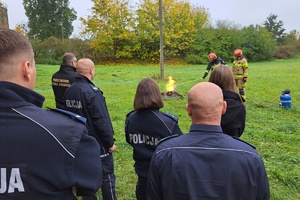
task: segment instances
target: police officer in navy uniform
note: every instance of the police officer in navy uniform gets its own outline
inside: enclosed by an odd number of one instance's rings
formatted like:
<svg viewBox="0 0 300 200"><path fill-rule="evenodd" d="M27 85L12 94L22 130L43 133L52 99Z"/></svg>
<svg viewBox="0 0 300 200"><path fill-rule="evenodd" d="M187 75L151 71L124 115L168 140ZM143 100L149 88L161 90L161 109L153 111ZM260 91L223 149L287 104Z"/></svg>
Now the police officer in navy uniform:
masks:
<svg viewBox="0 0 300 200"><path fill-rule="evenodd" d="M69 87L64 95L66 110L76 113L86 118L87 122L86 124L89 135L95 137L101 147L101 157L103 169L103 183L101 187L103 200L116 200L115 185L114 163L112 154L116 149L113 136L114 132L107 108L105 99L101 90L92 83L95 73L95 67L93 61L87 58L83 58L78 61L77 66L77 72L80 76L76 78L76 82ZM84 200L97 199L95 195L88 197L83 197Z"/></svg>
<svg viewBox="0 0 300 200"><path fill-rule="evenodd" d="M245 200L266 200L270 199L270 195L268 179L263 161L254 147L238 139L223 133L220 125L221 121L221 116L226 110L226 103L223 99L222 90L215 84L208 82L202 82L192 87L188 94L188 103L186 107L188 115L191 117L192 123L189 133L183 135L178 137L165 140L158 144L151 161L148 180L148 185L147 200L178 200L187 199L191 200L208 199L215 199L230 200L234 199Z"/></svg>
<svg viewBox="0 0 300 200"><path fill-rule="evenodd" d="M166 137L174 135L183 135L178 125L178 118L171 114L160 112L159 109L165 107L157 84L152 78L145 78L138 84L134 100L134 110L126 115L125 130L126 140L133 148L133 158L135 162L135 171L138 176L138 181L136 187L136 196L137 200L146 200L147 183L150 161L153 153L159 140Z"/></svg>
<svg viewBox="0 0 300 200"><path fill-rule="evenodd" d="M78 77L78 75L76 72L76 64L77 60L75 55L72 53L65 53L63 56L62 61L62 65L61 65L59 70L53 74L52 79L52 88L54 93L56 105L57 108L63 109L65 105L65 103L63 99L64 94L68 87L70 87L72 83L76 82L76 77Z"/></svg>
<svg viewBox="0 0 300 200"><path fill-rule="evenodd" d="M1 174L0 199L19 200L59 200L76 199L75 195L90 195L95 194L101 184L102 180L101 161L99 157L99 145L93 137L88 136L84 123L78 119L76 115L71 113L64 113L58 110L45 110L41 108L45 98L39 94L33 91L36 78L36 70L33 50L31 45L27 39L22 35L14 31L7 29L0 29L0 125L1 129L0 134L0 164Z"/></svg>

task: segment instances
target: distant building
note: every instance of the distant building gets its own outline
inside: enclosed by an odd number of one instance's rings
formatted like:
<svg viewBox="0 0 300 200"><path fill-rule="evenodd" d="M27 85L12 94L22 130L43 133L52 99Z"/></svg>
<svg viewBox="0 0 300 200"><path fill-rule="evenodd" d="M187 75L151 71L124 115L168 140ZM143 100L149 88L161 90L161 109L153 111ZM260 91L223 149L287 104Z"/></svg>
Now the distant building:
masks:
<svg viewBox="0 0 300 200"><path fill-rule="evenodd" d="M8 21L7 9L7 5L3 2L0 0L0 28L7 28L8 30L9 26Z"/></svg>

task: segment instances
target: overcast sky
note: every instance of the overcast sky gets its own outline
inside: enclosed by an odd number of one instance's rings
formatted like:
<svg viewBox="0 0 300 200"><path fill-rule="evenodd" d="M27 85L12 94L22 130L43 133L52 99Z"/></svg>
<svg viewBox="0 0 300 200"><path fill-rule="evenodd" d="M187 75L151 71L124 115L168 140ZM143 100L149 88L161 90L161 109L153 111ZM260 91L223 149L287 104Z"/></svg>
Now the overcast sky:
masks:
<svg viewBox="0 0 300 200"><path fill-rule="evenodd" d="M243 26L247 26L251 24L257 24L261 25L271 13L278 16L277 20L283 20L285 30L288 32L294 29L300 31L300 0L189 0L194 5L198 5L207 8L213 22L216 20L227 20ZM27 17L26 17L24 8L22 4L23 0L0 0L7 5L8 9L9 27L13 30L17 24L28 21ZM93 4L90 0L69 0L70 4L70 7L74 8L77 13L78 18L82 17L86 18L90 14L90 10ZM74 27L74 31L73 35L77 35L80 30L81 21L77 20L73 22ZM133 6L139 0L128 0Z"/></svg>

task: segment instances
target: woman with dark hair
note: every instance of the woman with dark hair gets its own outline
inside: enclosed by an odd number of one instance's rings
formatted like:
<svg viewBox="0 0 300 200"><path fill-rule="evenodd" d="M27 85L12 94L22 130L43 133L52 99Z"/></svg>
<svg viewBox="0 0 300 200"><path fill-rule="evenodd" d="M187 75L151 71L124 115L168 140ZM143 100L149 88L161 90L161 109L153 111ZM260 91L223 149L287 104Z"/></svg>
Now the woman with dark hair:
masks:
<svg viewBox="0 0 300 200"><path fill-rule="evenodd" d="M136 187L136 196L137 200L146 200L147 183L149 167L152 155L159 140L172 135L183 135L178 125L178 118L171 114L160 112L159 109L164 107L164 105L159 88L154 79L146 78L141 80L137 87L134 102L134 110L126 115L125 128L126 141L133 147L133 158L135 162L135 171L138 176L138 179Z"/></svg>
<svg viewBox="0 0 300 200"><path fill-rule="evenodd" d="M227 103L227 108L226 113L222 115L221 124L222 129L224 133L235 137L239 137L242 135L245 128L246 114L246 110L241 96L240 96L236 87L234 77L232 71L226 65L222 65L217 67L212 71L209 81L219 86L222 90L224 99Z"/></svg>

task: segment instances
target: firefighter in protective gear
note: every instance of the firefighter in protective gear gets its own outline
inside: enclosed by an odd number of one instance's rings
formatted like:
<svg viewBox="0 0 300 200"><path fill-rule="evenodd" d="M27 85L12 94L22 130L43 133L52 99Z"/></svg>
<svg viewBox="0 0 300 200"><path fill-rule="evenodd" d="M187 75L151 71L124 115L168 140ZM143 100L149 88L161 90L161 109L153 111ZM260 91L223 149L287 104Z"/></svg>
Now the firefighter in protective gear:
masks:
<svg viewBox="0 0 300 200"><path fill-rule="evenodd" d="M246 59L244 58L242 50L238 49L234 51L234 55L235 59L234 60L232 69L234 76L236 85L239 90L239 92L241 96L245 101L246 99L246 92L245 87L246 89L246 84L248 76L248 63Z"/></svg>
<svg viewBox="0 0 300 200"><path fill-rule="evenodd" d="M210 61L207 66L206 70L202 78L203 79L205 79L208 74L210 71L211 69L211 71L216 67L222 64L224 65L226 64L220 57L219 59L215 53L210 53L208 56L208 58Z"/></svg>

